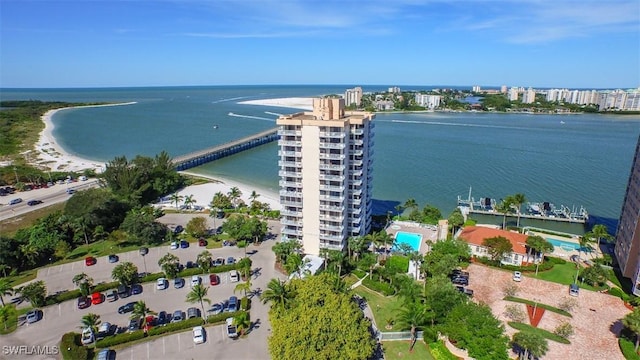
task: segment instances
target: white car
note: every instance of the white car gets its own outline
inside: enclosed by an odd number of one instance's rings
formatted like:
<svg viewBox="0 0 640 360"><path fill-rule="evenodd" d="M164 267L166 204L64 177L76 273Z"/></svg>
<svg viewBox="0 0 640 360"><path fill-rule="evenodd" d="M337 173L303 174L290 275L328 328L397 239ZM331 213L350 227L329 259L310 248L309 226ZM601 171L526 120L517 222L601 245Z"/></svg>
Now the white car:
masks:
<svg viewBox="0 0 640 360"><path fill-rule="evenodd" d="M238 271L236 270L231 270L229 274L230 283L231 282L239 282L240 278L240 275Z"/></svg>
<svg viewBox="0 0 640 360"><path fill-rule="evenodd" d="M200 344L204 342L204 330L202 326L197 326L193 328L193 340L195 344Z"/></svg>
<svg viewBox="0 0 640 360"><path fill-rule="evenodd" d="M521 272L517 271L514 271L513 277L513 281L520 282L522 278L522 276Z"/></svg>
<svg viewBox="0 0 640 360"><path fill-rule="evenodd" d="M237 328L234 322L234 319L235 318L231 317L226 319L226 329L228 337L232 338L236 338L238 337Z"/></svg>
<svg viewBox="0 0 640 360"><path fill-rule="evenodd" d="M174 241L175 242L171 242L170 247L171 250L174 250L179 248L179 246L178 242Z"/></svg>
<svg viewBox="0 0 640 360"><path fill-rule="evenodd" d="M193 275L191 279L191 287L193 287L200 284L201 282L201 278L197 275Z"/></svg>
<svg viewBox="0 0 640 360"><path fill-rule="evenodd" d="M158 278L157 281L156 286L157 290L163 290L167 289L168 285L168 282L166 278Z"/></svg>
<svg viewBox="0 0 640 360"><path fill-rule="evenodd" d="M81 339L81 341L83 345L87 345L93 343L95 339L94 338L94 334L90 327L89 329L88 327L84 329L83 328Z"/></svg>

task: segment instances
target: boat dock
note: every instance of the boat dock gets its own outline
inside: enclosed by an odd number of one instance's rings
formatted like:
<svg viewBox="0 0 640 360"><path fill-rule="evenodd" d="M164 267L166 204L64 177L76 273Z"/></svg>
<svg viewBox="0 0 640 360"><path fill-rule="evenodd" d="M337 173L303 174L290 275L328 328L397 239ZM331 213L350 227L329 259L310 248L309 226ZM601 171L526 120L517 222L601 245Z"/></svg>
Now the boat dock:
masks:
<svg viewBox="0 0 640 360"><path fill-rule="evenodd" d="M181 171L202 165L209 162L213 161L274 141L279 138L278 132L278 128L274 128L252 135L236 140L173 158L173 163L177 171Z"/></svg>

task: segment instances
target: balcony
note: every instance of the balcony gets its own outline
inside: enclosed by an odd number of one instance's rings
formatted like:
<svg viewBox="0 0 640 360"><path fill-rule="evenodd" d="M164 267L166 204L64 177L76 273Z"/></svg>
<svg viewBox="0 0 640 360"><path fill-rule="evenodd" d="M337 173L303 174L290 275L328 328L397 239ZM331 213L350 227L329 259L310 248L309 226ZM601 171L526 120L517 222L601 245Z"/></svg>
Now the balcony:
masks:
<svg viewBox="0 0 640 360"><path fill-rule="evenodd" d="M324 204L320 204L319 207L322 210L327 210L331 211L342 212L344 209L344 207L340 206L330 205Z"/></svg>
<svg viewBox="0 0 640 360"><path fill-rule="evenodd" d="M338 202L340 203L344 201L345 197L344 196L326 195L320 195L319 198L321 200L327 201Z"/></svg>
<svg viewBox="0 0 640 360"><path fill-rule="evenodd" d="M364 134L364 129L354 129L352 132L352 134L357 135L359 136Z"/></svg>
<svg viewBox="0 0 640 360"><path fill-rule="evenodd" d="M297 217L302 215L301 211L286 210L284 209L280 211L280 214L283 216Z"/></svg>
<svg viewBox="0 0 640 360"><path fill-rule="evenodd" d="M344 230L344 226L340 225L341 226L330 225L322 223L320 225L320 230L324 230L338 232L342 233Z"/></svg>
<svg viewBox="0 0 640 360"><path fill-rule="evenodd" d="M296 157L301 157L301 152L293 151L287 151L282 150L278 151L278 156L283 157L281 156Z"/></svg>
<svg viewBox="0 0 640 360"><path fill-rule="evenodd" d="M321 240L320 247L321 248L325 248L331 250L336 250L341 251L343 250L343 246L340 244L335 244Z"/></svg>
<svg viewBox="0 0 640 360"><path fill-rule="evenodd" d="M333 143L321 142L319 146L320 148L331 149L341 149L341 150L346 148L346 144L342 143Z"/></svg>
<svg viewBox="0 0 640 360"><path fill-rule="evenodd" d="M279 145L284 146L288 146L301 147L302 145L301 141L281 140L283 139L279 140Z"/></svg>
<svg viewBox="0 0 640 360"><path fill-rule="evenodd" d="M350 179L349 182L349 184L357 187L361 186L363 182L361 179Z"/></svg>
<svg viewBox="0 0 640 360"><path fill-rule="evenodd" d="M359 167L363 166L363 160L352 160L351 164L354 166L358 166Z"/></svg>
<svg viewBox="0 0 640 360"><path fill-rule="evenodd" d="M299 130L287 130L279 129L278 131L278 135L283 136L301 136L302 134L303 133Z"/></svg>
<svg viewBox="0 0 640 360"><path fill-rule="evenodd" d="M280 177L289 177L302 178L302 172L286 171L279 171L278 173Z"/></svg>
<svg viewBox="0 0 640 360"><path fill-rule="evenodd" d="M319 157L320 159L339 160L343 160L347 157L343 154L338 154L324 153L320 153Z"/></svg>
<svg viewBox="0 0 640 360"><path fill-rule="evenodd" d="M280 189L279 194L281 197L290 197L302 199L302 192L294 191L281 190Z"/></svg>
<svg viewBox="0 0 640 360"><path fill-rule="evenodd" d="M363 146L364 142L362 139L353 139L353 144L356 146Z"/></svg>
<svg viewBox="0 0 640 360"><path fill-rule="evenodd" d="M320 174L319 177L320 181L321 180L338 181L341 182L345 180L345 176L343 175L336 175Z"/></svg>
<svg viewBox="0 0 640 360"><path fill-rule="evenodd" d="M303 232L300 230L288 228L287 229L286 227L281 230L281 234L285 235L298 236L298 237L302 236Z"/></svg>
<svg viewBox="0 0 640 360"><path fill-rule="evenodd" d="M347 135L343 132L326 132L321 131L319 135L322 138L343 138Z"/></svg>
<svg viewBox="0 0 640 360"><path fill-rule="evenodd" d="M281 205L291 206L302 207L302 201L298 201L286 199L282 199L281 197L280 201Z"/></svg>
<svg viewBox="0 0 640 360"><path fill-rule="evenodd" d="M330 220L332 221L341 223L343 221L344 217L344 216L326 215L319 215L319 218L322 220Z"/></svg>
<svg viewBox="0 0 640 360"><path fill-rule="evenodd" d="M362 189L355 189L351 191L350 194L354 195L359 196L362 194Z"/></svg>
<svg viewBox="0 0 640 360"><path fill-rule="evenodd" d="M286 218L282 218L281 220L281 224L285 225L298 227L302 227L302 221L288 219Z"/></svg>
<svg viewBox="0 0 640 360"><path fill-rule="evenodd" d="M345 189L345 186L343 185L320 185L320 190L330 191L343 193Z"/></svg>
<svg viewBox="0 0 640 360"><path fill-rule="evenodd" d="M277 164L281 167L289 167L302 168L302 162L294 161L283 160L279 160Z"/></svg>
<svg viewBox="0 0 640 360"><path fill-rule="evenodd" d="M361 169L353 169L349 171L349 175L359 177L363 175L363 170Z"/></svg>
<svg viewBox="0 0 640 360"><path fill-rule="evenodd" d="M360 198L353 198L349 200L351 201L351 203L355 205L360 205L362 201Z"/></svg>
<svg viewBox="0 0 640 360"><path fill-rule="evenodd" d="M302 188L302 184L301 182L297 182L282 180L279 181L279 186L282 187L289 187Z"/></svg>
<svg viewBox="0 0 640 360"><path fill-rule="evenodd" d="M324 164L321 163L319 166L320 169L325 170L329 170L342 171L346 169L346 167L344 164L340 165Z"/></svg>
<svg viewBox="0 0 640 360"><path fill-rule="evenodd" d="M349 213L355 216L359 216L361 214L362 210L359 206L358 208L355 208L349 209Z"/></svg>

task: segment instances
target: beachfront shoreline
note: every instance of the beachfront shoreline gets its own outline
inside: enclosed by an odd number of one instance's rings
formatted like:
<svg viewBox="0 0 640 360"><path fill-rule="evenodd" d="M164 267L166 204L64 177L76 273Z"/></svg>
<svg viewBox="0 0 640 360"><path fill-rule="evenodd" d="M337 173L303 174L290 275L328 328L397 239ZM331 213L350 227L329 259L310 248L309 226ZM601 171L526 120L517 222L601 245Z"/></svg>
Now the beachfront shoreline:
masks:
<svg viewBox="0 0 640 360"><path fill-rule="evenodd" d="M74 106L50 110L40 117L46 126L39 135L39 139L34 145L35 157L29 151L27 154L27 159L30 164L39 168L46 168L52 171L61 171L80 172L88 169L92 169L97 173L104 171L105 164L100 161L84 158L72 154L56 141L53 132L55 126L53 122L53 117L58 111L69 109L96 107L118 106L136 104L136 102L128 102L124 103Z"/></svg>

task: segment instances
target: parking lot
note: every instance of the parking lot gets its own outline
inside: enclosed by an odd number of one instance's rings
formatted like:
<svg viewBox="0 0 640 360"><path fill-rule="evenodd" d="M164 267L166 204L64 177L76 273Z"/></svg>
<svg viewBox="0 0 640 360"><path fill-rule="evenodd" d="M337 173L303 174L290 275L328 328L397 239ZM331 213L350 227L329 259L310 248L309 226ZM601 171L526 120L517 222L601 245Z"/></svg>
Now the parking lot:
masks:
<svg viewBox="0 0 640 360"><path fill-rule="evenodd" d="M33 324L21 325L14 333L2 337L3 345L25 345L30 347L38 345L57 346L63 333L79 330L81 316L90 313L101 315L101 320L125 328L129 321L129 314L118 314L117 309L126 303L142 300L146 302L147 307L156 312L165 311L170 314L179 309L186 312L189 307L200 307L199 303L193 304L186 303L186 295L190 290L189 279L185 279L186 285L180 289L175 289L172 280L167 290L157 290L155 282L143 284L143 293L112 302L106 302L83 309L78 309L76 299L56 305L43 308L43 319ZM138 359L157 357L170 359L175 358L257 359L268 358L267 339L269 331L268 318L268 306L254 297L251 310L251 320L255 325L247 339L233 340L226 338L223 326L206 327L206 343L195 346L192 339L191 331L162 337L117 351L117 359L127 358ZM38 274L39 279L45 280L49 293L74 287L71 280L74 275L83 272L94 278L95 282L111 281L111 269L118 263L109 263L104 256L94 266L85 266L84 259L76 262L40 270ZM275 256L271 249L274 242L270 239L258 246L251 246L250 250L256 251L251 256L253 263L252 289L259 293L273 277L285 278L274 270ZM194 261L198 253L205 249L192 244L190 248L171 250L166 246L158 248L150 248L146 260L148 273L160 271L156 260L168 252L178 255L182 264L189 260ZM209 288L207 297L212 303L221 302L233 295L243 297L241 293L234 294L235 283L229 281L228 271L220 274L220 284ZM213 258L233 256L238 259L244 256L244 250L232 247L210 250ZM138 251L120 254L120 262L131 261L138 265L140 271L145 271ZM31 355L23 358L34 359L45 359L53 357ZM202 284L209 286L209 275L202 275ZM12 354L11 359L21 358Z"/></svg>

